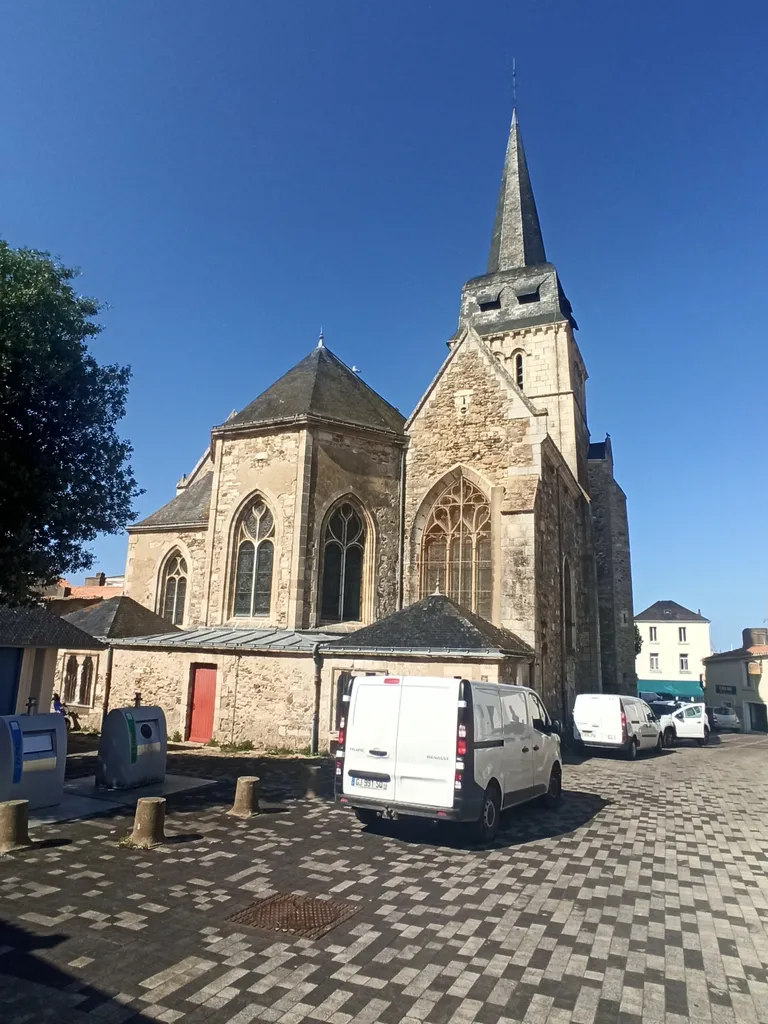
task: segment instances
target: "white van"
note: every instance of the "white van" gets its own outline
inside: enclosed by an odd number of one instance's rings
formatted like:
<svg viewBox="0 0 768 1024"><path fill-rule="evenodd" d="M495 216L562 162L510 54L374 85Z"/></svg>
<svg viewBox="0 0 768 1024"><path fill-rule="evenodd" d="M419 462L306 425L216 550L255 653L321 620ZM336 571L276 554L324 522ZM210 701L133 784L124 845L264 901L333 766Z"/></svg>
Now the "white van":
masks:
<svg viewBox="0 0 768 1024"><path fill-rule="evenodd" d="M646 702L638 698L613 694L578 694L574 703L573 721L574 740L587 748L600 748L621 751L630 759L634 759L641 750L659 752L663 750L662 729L657 717Z"/></svg>
<svg viewBox="0 0 768 1024"><path fill-rule="evenodd" d="M500 810L541 796L552 807L560 801L562 777L559 730L534 691L524 687L447 678L411 676L357 676L348 683L342 698L345 702L336 757L336 799L353 808L359 820L369 825L378 817L418 816L473 823L478 840L488 842L498 830Z"/></svg>

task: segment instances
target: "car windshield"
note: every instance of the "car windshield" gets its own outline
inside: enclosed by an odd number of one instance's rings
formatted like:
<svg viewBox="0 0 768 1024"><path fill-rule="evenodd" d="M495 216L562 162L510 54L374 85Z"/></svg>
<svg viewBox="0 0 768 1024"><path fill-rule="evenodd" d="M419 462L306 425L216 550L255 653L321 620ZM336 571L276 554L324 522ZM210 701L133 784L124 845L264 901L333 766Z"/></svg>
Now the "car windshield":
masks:
<svg viewBox="0 0 768 1024"><path fill-rule="evenodd" d="M672 714L677 708L677 704L670 702L655 701L651 703L651 707L659 717L666 714Z"/></svg>

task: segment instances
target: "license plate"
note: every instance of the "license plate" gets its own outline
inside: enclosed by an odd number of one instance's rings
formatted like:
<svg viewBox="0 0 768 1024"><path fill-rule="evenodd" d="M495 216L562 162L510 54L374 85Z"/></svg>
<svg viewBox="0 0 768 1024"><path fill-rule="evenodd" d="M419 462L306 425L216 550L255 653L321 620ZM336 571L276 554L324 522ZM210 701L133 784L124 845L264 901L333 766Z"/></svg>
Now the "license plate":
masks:
<svg viewBox="0 0 768 1024"><path fill-rule="evenodd" d="M376 790L382 790L386 788L386 782L383 781L352 777L350 780L351 785L357 788Z"/></svg>

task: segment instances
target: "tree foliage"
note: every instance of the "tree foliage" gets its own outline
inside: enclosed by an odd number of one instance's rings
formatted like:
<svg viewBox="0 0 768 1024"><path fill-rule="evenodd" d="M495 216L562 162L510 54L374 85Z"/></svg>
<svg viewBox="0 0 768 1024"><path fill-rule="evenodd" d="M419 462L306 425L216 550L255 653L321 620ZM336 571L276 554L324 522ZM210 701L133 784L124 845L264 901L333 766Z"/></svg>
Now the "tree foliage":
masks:
<svg viewBox="0 0 768 1024"><path fill-rule="evenodd" d="M634 626L634 648L636 656L640 654L643 644L643 638L636 623Z"/></svg>
<svg viewBox="0 0 768 1024"><path fill-rule="evenodd" d="M61 575L90 567L94 558L86 546L100 533L116 533L133 518L132 500L139 492L129 461L132 446L117 435L116 424L124 414L130 370L119 365L99 365L89 351L86 343L103 329L94 319L102 307L96 300L78 295L70 283L78 274L43 252L12 248L0 239L0 603L21 604L33 601L39 588L53 584Z"/></svg>

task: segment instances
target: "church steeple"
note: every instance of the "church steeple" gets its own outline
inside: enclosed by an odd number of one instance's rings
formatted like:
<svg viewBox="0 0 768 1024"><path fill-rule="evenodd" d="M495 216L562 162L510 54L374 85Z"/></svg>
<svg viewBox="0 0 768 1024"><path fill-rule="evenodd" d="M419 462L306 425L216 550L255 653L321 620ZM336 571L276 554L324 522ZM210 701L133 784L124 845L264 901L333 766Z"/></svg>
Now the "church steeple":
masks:
<svg viewBox="0 0 768 1024"><path fill-rule="evenodd" d="M503 271L540 265L547 262L543 240L517 116L516 109L512 118L492 239L487 274Z"/></svg>

